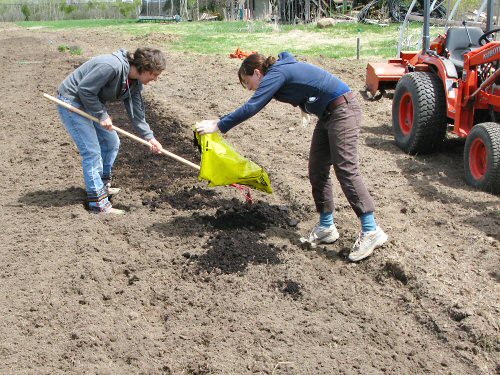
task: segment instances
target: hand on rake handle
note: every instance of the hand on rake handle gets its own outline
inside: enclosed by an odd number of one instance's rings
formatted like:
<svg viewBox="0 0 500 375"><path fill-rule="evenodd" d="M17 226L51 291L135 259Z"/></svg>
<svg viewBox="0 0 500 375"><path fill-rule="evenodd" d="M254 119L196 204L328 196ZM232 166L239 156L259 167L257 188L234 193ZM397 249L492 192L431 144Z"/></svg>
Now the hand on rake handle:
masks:
<svg viewBox="0 0 500 375"><path fill-rule="evenodd" d="M216 132L219 130L218 125L219 119L215 120L204 120L196 124L196 131L200 134L208 134Z"/></svg>
<svg viewBox="0 0 500 375"><path fill-rule="evenodd" d="M151 139L147 141L151 144L151 151L154 153L161 154L162 152L163 147L162 146L155 138L151 138Z"/></svg>
<svg viewBox="0 0 500 375"><path fill-rule="evenodd" d="M111 117L108 117L107 119L100 121L100 125L105 128L105 129L110 131L113 130L113 125Z"/></svg>

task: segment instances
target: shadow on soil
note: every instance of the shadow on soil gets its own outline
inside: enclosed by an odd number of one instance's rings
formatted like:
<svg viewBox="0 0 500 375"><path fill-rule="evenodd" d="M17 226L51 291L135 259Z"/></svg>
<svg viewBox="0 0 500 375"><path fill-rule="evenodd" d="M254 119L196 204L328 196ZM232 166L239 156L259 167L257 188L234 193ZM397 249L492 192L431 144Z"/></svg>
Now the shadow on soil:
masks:
<svg viewBox="0 0 500 375"><path fill-rule="evenodd" d="M467 185L464 178L463 157L463 140L456 139L447 141L435 154L417 156L409 158L405 157L396 161L401 173L408 181L409 185L423 201L438 202L448 205L458 205L477 215L471 215L467 223L482 231L488 236L500 241L500 233L499 229L500 217L497 212L487 209L494 206L496 199L492 194L492 200L465 200L459 194L455 195L441 189L440 185L446 186L459 191L466 191L471 194L485 194Z"/></svg>
<svg viewBox="0 0 500 375"><path fill-rule="evenodd" d="M61 207L73 205L80 202L83 206L86 199L86 193L84 189L75 187L71 187L64 190L48 191L42 190L28 193L21 197L18 201L20 203L32 206L47 207Z"/></svg>

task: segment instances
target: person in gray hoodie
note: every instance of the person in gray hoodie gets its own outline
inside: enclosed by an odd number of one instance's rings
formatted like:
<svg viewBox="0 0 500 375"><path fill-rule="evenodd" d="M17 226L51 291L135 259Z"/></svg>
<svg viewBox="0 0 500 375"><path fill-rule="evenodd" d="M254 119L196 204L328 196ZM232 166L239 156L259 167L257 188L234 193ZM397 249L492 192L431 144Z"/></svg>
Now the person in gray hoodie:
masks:
<svg viewBox="0 0 500 375"><path fill-rule="evenodd" d="M149 48L137 48L133 54L122 48L115 53L95 57L84 63L69 75L59 86L57 94L59 99L96 117L100 122L96 123L61 106L58 107L60 117L65 127L79 149L81 157L89 211L98 214L125 214L123 210L113 208L109 200L110 196L118 193L119 189L111 187L112 169L119 150L120 142L118 135L112 128L113 122L106 108L106 103L112 101L123 101L129 118L136 132L151 144L151 151L161 154L162 146L154 137L153 132L145 119L144 103L141 92L144 85L156 80L166 67L166 58L160 50Z"/></svg>
<svg viewBox="0 0 500 375"><path fill-rule="evenodd" d="M250 118L262 109L273 99L300 107L303 112L316 115L318 119L311 141L308 168L313 197L319 216L319 225L314 227L307 238L301 238L302 242L315 246L321 243L334 243L339 237L333 218L334 204L330 170L333 165L336 176L344 193L352 208L360 220L361 230L349 255L349 260L358 261L371 255L376 247L382 246L389 238L375 221L374 210L374 202L364 183L359 170L358 151L358 143L361 124L361 109L354 95L348 85L327 71L308 63L298 62L289 52L281 52L277 61L274 57L266 57L260 54L252 54L243 61L238 73L240 83L249 90L256 92L246 103L231 113L215 120L205 120L197 124L196 129L201 135L218 131L225 133L240 123Z"/></svg>

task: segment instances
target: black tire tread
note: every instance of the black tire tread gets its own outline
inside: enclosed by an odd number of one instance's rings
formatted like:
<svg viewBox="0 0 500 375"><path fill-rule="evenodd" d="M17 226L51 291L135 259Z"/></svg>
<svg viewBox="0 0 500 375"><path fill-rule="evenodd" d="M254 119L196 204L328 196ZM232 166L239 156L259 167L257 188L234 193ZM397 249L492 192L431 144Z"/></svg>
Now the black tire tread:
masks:
<svg viewBox="0 0 500 375"><path fill-rule="evenodd" d="M496 194L500 194L500 124L493 122L488 122L475 125L467 138L464 153L464 161L465 175L467 183L472 186L479 189ZM470 146L473 140L480 136L489 148L490 153L488 155L489 161L486 175L483 181L478 181L473 178L469 168L469 158Z"/></svg>
<svg viewBox="0 0 500 375"><path fill-rule="evenodd" d="M437 75L431 72L413 72L405 75L400 79L397 85L394 97L393 108L393 126L395 133L396 141L399 147L409 154L428 153L434 150L445 139L447 127L446 99L442 81ZM399 103L400 95L405 92L410 92L413 98L414 114L415 118L413 124L412 131L409 137L398 136L399 120Z"/></svg>

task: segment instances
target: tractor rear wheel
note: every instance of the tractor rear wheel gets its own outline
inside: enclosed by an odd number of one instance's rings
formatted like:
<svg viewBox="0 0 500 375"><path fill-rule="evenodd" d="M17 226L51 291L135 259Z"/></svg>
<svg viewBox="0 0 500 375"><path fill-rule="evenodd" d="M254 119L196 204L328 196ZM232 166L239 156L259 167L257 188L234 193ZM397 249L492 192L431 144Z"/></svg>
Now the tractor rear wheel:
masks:
<svg viewBox="0 0 500 375"><path fill-rule="evenodd" d="M467 137L464 150L464 161L465 177L468 184L474 187L484 191L500 194L500 124L491 122L476 124Z"/></svg>
<svg viewBox="0 0 500 375"><path fill-rule="evenodd" d="M446 100L443 83L436 74L429 72L412 72L404 75L399 81L395 90L392 108L393 121L393 129L396 143L402 150L410 154L425 153L432 151L436 146L442 143L445 137L447 128L447 119Z"/></svg>

